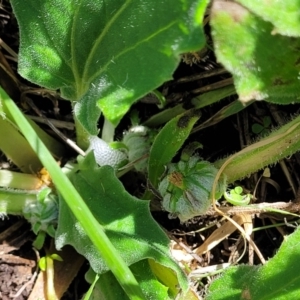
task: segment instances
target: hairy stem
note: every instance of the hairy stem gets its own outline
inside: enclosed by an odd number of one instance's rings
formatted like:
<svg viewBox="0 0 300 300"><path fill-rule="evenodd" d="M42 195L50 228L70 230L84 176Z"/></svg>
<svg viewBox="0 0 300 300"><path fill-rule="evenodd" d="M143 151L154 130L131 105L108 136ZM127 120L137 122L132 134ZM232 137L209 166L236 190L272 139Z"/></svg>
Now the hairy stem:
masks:
<svg viewBox="0 0 300 300"><path fill-rule="evenodd" d="M214 163L215 167L224 169L222 171L227 177L227 183L231 183L263 168L271 164L277 163L278 161L295 153L300 150L300 115L279 129L271 133L268 137L264 138L258 142L251 145L238 152L226 159L219 160Z"/></svg>
<svg viewBox="0 0 300 300"><path fill-rule="evenodd" d="M0 217L7 215L23 215L23 208L30 205L34 204L38 201L37 200L36 192L32 192L19 190L4 189L0 189Z"/></svg>

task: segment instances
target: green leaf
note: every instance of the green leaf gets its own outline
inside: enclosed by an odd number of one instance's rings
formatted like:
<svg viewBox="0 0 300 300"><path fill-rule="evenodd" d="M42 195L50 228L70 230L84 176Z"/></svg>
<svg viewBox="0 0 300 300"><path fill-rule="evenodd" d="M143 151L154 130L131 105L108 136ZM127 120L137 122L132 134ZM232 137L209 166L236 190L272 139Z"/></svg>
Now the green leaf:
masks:
<svg viewBox="0 0 300 300"><path fill-rule="evenodd" d="M91 134L96 134L95 129L96 119L100 116L94 112L96 104L100 107L106 118L116 125L129 108L135 101L170 78L179 61L179 53L198 49L204 46L205 40L201 24L208 0L184 0L180 1L166 0L157 2L150 0L141 1L137 0L98 0L94 1L84 0L12 0L12 5L20 27L20 36L19 71L22 76L35 83L51 89L60 89L62 97L78 102L76 111L80 120Z"/></svg>
<svg viewBox="0 0 300 300"><path fill-rule="evenodd" d="M269 116L265 116L263 119L263 125L256 123L253 124L251 128L253 133L257 134L261 134L264 135L268 133L269 132L268 128L271 124L272 122L270 117Z"/></svg>
<svg viewBox="0 0 300 300"><path fill-rule="evenodd" d="M140 200L128 194L120 182L115 175L113 169L109 166L97 167L92 153L89 153L79 165L78 168L73 170L69 175L70 179L83 198L97 220L103 226L108 237L120 254L128 266L146 258L152 258L161 264L170 268L177 273L178 279L180 284L183 289L187 289L187 283L184 275L177 264L171 259L168 246L169 240L152 217L149 210L149 201ZM80 224L75 218L65 203L61 198L60 205L59 223L56 235L56 247L60 248L67 244L72 245L75 249L89 260L90 264L94 271L100 274L108 270L103 258L98 254L95 248L83 230Z"/></svg>
<svg viewBox="0 0 300 300"><path fill-rule="evenodd" d="M68 206L82 227L82 230L87 233L89 237L95 246L96 251L101 254L110 269L114 274L128 295L132 295L131 299L144 299L142 292L135 278L129 268L121 257L118 251L115 249L105 233L102 226L98 223L93 214L88 208L86 204L70 181L60 168L55 160L39 137L38 137L33 129L16 105L0 87L0 97L3 104L10 113L12 117L18 124L20 130L49 173L57 189L64 198ZM65 172L67 172L67 168L66 166Z"/></svg>
<svg viewBox="0 0 300 300"><path fill-rule="evenodd" d="M299 37L300 35L300 30L299 13L300 5L299 1L291 0L280 1L256 0L236 0L241 4L265 20L271 22L274 26L272 33L290 36Z"/></svg>
<svg viewBox="0 0 300 300"><path fill-rule="evenodd" d="M264 20L244 7L234 2L215 1L212 8L211 23L213 30L213 36L216 54L218 59L233 75L235 85L241 101L246 102L254 99L259 100L265 100L282 104L296 101L299 102L300 87L299 82L300 62L299 46L300 48L300 39L297 39L279 35L274 33L274 24ZM263 5L260 5L260 11L264 10ZM280 15L282 11L277 11L276 14ZM297 5L299 11L299 2ZM265 5L272 6L266 3Z"/></svg>
<svg viewBox="0 0 300 300"><path fill-rule="evenodd" d="M146 299L165 300L169 299L168 294L168 288L159 282L152 272L149 266L148 260L142 260L132 265L130 268L134 274L138 274L137 279L141 288L143 292L146 296ZM92 295L90 299L112 300L129 299L126 295L121 287L111 272L109 272L100 275L98 280L93 291ZM86 274L86 278L89 283L92 283L96 274L90 269Z"/></svg>
<svg viewBox="0 0 300 300"><path fill-rule="evenodd" d="M99 299L104 300L116 300L121 299L128 300L129 298L128 297L111 272L107 272L98 276L98 279L95 283L95 277L96 279L97 275L91 268L85 273L85 278L87 282L94 285L93 291L89 291L89 297L88 299L86 294L85 299L88 300L95 300Z"/></svg>
<svg viewBox="0 0 300 300"><path fill-rule="evenodd" d="M272 122L270 117L269 116L265 116L263 119L264 128L268 128L271 124Z"/></svg>
<svg viewBox="0 0 300 300"><path fill-rule="evenodd" d="M46 257L41 257L38 263L39 267L42 271L46 271L47 267Z"/></svg>
<svg viewBox="0 0 300 300"><path fill-rule="evenodd" d="M194 98L191 101L191 103L195 109L199 109L217 102L232 95L236 93L235 89L233 85L227 86L216 90L210 91ZM184 113L186 110L183 104L179 104L173 107L165 109L149 118L149 119L143 123L144 126L155 127L163 124L167 122L178 115Z"/></svg>
<svg viewBox="0 0 300 300"><path fill-rule="evenodd" d="M54 253L50 255L50 257L52 260L61 261L62 262L63 261L62 257L57 254L58 253Z"/></svg>
<svg viewBox="0 0 300 300"><path fill-rule="evenodd" d="M99 278L99 275L94 273L91 268L90 268L86 274L85 275L85 279L91 284L88 290L84 296L83 300L92 300L92 295L94 296L93 293L95 285L97 282ZM97 299L99 299L99 297L95 297Z"/></svg>
<svg viewBox="0 0 300 300"><path fill-rule="evenodd" d="M169 269L157 263L153 260L149 259L148 261L151 268L156 277L160 282L169 287L169 289L168 293L171 299L186 300L199 300L199 296L195 294L195 289L191 284L188 291L181 291L179 295L178 292L178 281L174 273Z"/></svg>
<svg viewBox="0 0 300 300"><path fill-rule="evenodd" d="M257 123L253 124L251 128L253 133L258 134L259 134L264 130L264 126L261 125Z"/></svg>
<svg viewBox="0 0 300 300"><path fill-rule="evenodd" d="M300 250L299 246L300 232L299 227L295 232L288 237L282 244L277 254L263 266L243 266L233 267L224 272L223 276L211 283L207 300L217 300L230 299L234 300L243 299L270 299L283 300L287 299L291 300L295 300L299 299L300 292L299 285L300 287L299 260Z"/></svg>
<svg viewBox="0 0 300 300"><path fill-rule="evenodd" d="M128 150L128 156L129 162L134 164L134 167L137 171L146 173L148 165L148 157L151 145L156 134L156 130L151 130L145 126L137 125L139 126L134 126L129 129L123 136L123 140L122 141L126 146Z"/></svg>
<svg viewBox="0 0 300 300"><path fill-rule="evenodd" d="M170 163L172 159L188 137L195 123L197 122L201 115L201 110L190 110L185 113L178 116L170 120L160 131L156 137L154 141L150 151L148 173L149 179L154 187L158 187L159 177L163 174L166 164Z"/></svg>
<svg viewBox="0 0 300 300"><path fill-rule="evenodd" d="M243 110L248 106L252 104L252 102L247 103L246 105L237 100L235 100L227 105L223 106L220 110L211 117L205 121L203 122L198 126L193 129L193 133L195 132L216 124L220 122L226 118L239 112Z"/></svg>
<svg viewBox="0 0 300 300"><path fill-rule="evenodd" d="M231 189L229 193L226 191L224 192L224 196L226 200L230 203L234 205L241 206L248 205L251 200L252 196L251 194L242 195L243 191L243 188L240 186L238 186L233 189Z"/></svg>

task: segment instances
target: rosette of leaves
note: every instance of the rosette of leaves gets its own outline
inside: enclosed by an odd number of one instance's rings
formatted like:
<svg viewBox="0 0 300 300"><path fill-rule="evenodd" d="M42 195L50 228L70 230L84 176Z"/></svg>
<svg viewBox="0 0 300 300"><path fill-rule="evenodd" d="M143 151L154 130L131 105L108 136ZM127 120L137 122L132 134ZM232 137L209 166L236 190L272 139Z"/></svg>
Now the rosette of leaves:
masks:
<svg viewBox="0 0 300 300"><path fill-rule="evenodd" d="M32 230L37 236L33 244L36 249L41 249L43 245L47 234L54 238L56 229L58 216L58 200L56 195L52 192L51 188L47 187L40 190L37 195L37 202L26 205L23 211L23 215L26 220L31 224Z"/></svg>
<svg viewBox="0 0 300 300"><path fill-rule="evenodd" d="M218 171L213 165L206 161L202 161L197 155L191 157L186 161L181 160L179 163L171 163L168 167L168 172L159 185L159 191L163 199L162 206L166 211L170 212L171 216L178 217L182 223L194 217L205 213L211 205L211 191L214 179ZM220 199L226 188L224 176L218 183L216 195L215 194L216 199Z"/></svg>

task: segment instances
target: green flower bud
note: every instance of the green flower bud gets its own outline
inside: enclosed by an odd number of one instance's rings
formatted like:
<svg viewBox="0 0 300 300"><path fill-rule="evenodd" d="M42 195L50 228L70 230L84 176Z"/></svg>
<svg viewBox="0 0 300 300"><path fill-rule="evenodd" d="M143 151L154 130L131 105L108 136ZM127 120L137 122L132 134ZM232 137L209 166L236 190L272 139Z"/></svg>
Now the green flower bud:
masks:
<svg viewBox="0 0 300 300"><path fill-rule="evenodd" d="M170 212L171 216L178 217L183 222L194 217L205 213L211 205L211 195L210 195L214 179L218 171L213 165L206 161L200 161L198 156L193 156L187 161L180 161L178 164L172 163L168 166L168 174L164 177L159 186L159 191L163 198L162 206L166 211ZM224 176L221 180L218 185L216 196L217 199L221 197L226 188Z"/></svg>
<svg viewBox="0 0 300 300"><path fill-rule="evenodd" d="M31 223L33 232L37 234L41 231L46 232L54 238L55 231L58 215L58 207L57 200L55 195L51 193L51 189L47 187L41 190L37 196L37 202L26 206L23 210L23 214L26 219Z"/></svg>

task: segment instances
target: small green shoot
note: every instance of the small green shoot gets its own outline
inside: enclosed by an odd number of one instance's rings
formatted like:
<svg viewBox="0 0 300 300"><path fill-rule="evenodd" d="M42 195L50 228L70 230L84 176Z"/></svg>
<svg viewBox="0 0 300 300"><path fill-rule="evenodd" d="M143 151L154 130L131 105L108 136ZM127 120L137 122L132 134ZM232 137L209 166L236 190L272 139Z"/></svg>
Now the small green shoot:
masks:
<svg viewBox="0 0 300 300"><path fill-rule="evenodd" d="M57 299L54 286L54 261L63 261L61 257L57 254L55 253L53 254L48 254L40 259L38 263L39 267L42 271L46 273L46 291L47 299L52 300L53 300Z"/></svg>
<svg viewBox="0 0 300 300"><path fill-rule="evenodd" d="M243 188L240 186L238 186L233 189L230 189L228 193L228 191L224 192L224 198L230 203L237 206L244 206L249 204L251 200L252 196L251 194L247 194L243 195Z"/></svg>
<svg viewBox="0 0 300 300"><path fill-rule="evenodd" d="M253 124L252 127L252 132L258 135L258 134L264 136L267 134L268 134L270 125L271 125L271 118L269 116L265 116L263 119L263 123L262 125L257 123Z"/></svg>
<svg viewBox="0 0 300 300"><path fill-rule="evenodd" d="M52 194L52 190L49 188L45 188L40 190L37 194L37 201L31 205L26 205L23 209L23 214L24 216L32 226L32 230L37 236L34 242L34 247L39 250L42 248L46 234L46 233L52 237L55 237L55 231L57 223L58 213L58 206L57 199L56 195Z"/></svg>

